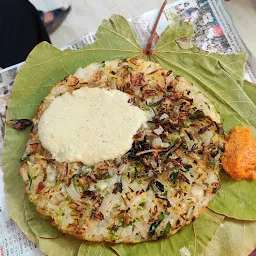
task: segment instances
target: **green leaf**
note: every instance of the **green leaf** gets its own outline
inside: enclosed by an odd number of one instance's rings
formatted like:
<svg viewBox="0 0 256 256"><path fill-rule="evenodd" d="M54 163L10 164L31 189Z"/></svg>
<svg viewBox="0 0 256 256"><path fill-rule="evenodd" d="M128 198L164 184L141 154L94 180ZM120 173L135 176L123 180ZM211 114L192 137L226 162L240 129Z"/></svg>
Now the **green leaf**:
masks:
<svg viewBox="0 0 256 256"><path fill-rule="evenodd" d="M93 62L111 59L122 58L127 58L136 55L141 54L142 51L138 44L138 40L134 32L131 28L127 20L120 16L113 16L110 22L106 21L99 27L98 39L96 43L87 47L79 51L61 51L49 44L44 42L35 47L33 51L29 54L28 58L20 70L15 80L12 93L9 100L7 116L7 120L14 119L19 119L25 117L29 119L33 117L37 111L39 105L44 98L49 92L50 88L66 76L75 72L78 67L85 66ZM60 238L52 239L36 238L35 233L38 235L42 226L37 226L38 222L46 222L41 216L37 216L36 222L31 223L26 221L24 207L24 198L25 184L19 174L19 163L25 150L25 146L28 140L28 136L29 130L23 132L12 129L6 125L5 134L4 150L2 159L3 173L4 171L5 191L10 215L30 240L37 243L43 252L50 255L76 255L76 249L74 249L74 253L69 250L64 249L63 244L78 243L76 239L66 236ZM43 236L52 236L52 231L45 230ZM106 41L107 34L111 32L110 41ZM34 232L30 228L30 224ZM56 254L53 253L56 249Z"/></svg>
<svg viewBox="0 0 256 256"><path fill-rule="evenodd" d="M219 60L221 64L223 69L232 76L237 83L242 87L243 87L244 77L244 72L245 64L247 59L247 55L244 53L239 53L237 54L231 54L225 55L215 54L211 54L211 56Z"/></svg>
<svg viewBox="0 0 256 256"><path fill-rule="evenodd" d="M39 249L44 253L49 256L77 256L81 243L82 245L82 240L79 240L71 236L65 235L61 235L63 236L53 239L39 238L38 236L37 240L37 244Z"/></svg>
<svg viewBox="0 0 256 256"><path fill-rule="evenodd" d="M241 221L225 218L224 222L219 227L216 232L211 241L207 246L205 250L200 256L225 256L229 255L236 256L245 256L250 254L256 246L256 222L245 221Z"/></svg>
<svg viewBox="0 0 256 256"><path fill-rule="evenodd" d="M87 242L89 243L82 243L80 247L77 256L115 256L116 254L113 250L106 245L102 243L93 243Z"/></svg>
<svg viewBox="0 0 256 256"><path fill-rule="evenodd" d="M219 232L223 216L207 211L195 222L173 236L154 242L149 242L133 245L120 244L111 246L114 251L110 250L107 245L83 242L67 235L53 238L54 234L49 226L44 230L40 222L47 222L39 215L35 215L33 210L26 211L26 221L24 209L24 193L25 185L22 179L18 174L20 160L23 154L28 137L28 131L22 132L6 127L6 132L3 157L3 165L6 195L10 214L22 230L45 254L54 256L93 255L99 254L110 255L116 252L121 255L179 255L188 251L192 255L198 255L205 247L207 252L211 251L209 246L218 238L214 234ZM223 55L209 54L189 45L182 37L189 37L193 35L193 30L191 25L173 17L168 27L153 50L152 60L158 62L166 68L173 70L175 74L183 76L194 83L200 90L206 94L219 110L224 121L224 128L227 133L235 125L243 125L249 127L255 133L256 112L255 107L256 91L246 82L243 86L244 66L247 57L243 54L231 55ZM75 72L78 67L87 65L91 63L118 58L139 57L143 56L142 50L139 45L137 37L130 25L123 17L114 14L109 21L104 20L97 33L97 41L78 51L67 50L63 52L46 43L39 44L30 54L17 76L9 102L7 120L33 117L37 111L39 104L49 92L50 88L66 76ZM239 182L233 181L222 173L222 188L210 205L211 210L236 218L251 219L256 219L253 195L255 194L253 182L245 181ZM225 248L226 255L235 255L232 248ZM224 232L229 238L229 225L224 225ZM236 245L235 239L229 239L231 247ZM234 224L239 225L251 223L239 221ZM237 237L241 236L242 229L237 229ZM219 254L214 251L214 256L223 255L216 249ZM247 243L252 243L253 239L249 237ZM211 236L215 239L209 243ZM43 238L38 236L48 237L52 239Z"/></svg>
<svg viewBox="0 0 256 256"><path fill-rule="evenodd" d="M169 21L169 25L165 30L159 39L153 51L155 55L161 54L161 53L165 52L167 48L172 49L173 53L181 51L181 48L177 41L180 41L181 38L191 37L194 36L194 33L192 24L185 22L184 21L179 19L177 15L172 15L170 20Z"/></svg>
<svg viewBox="0 0 256 256"><path fill-rule="evenodd" d="M24 196L24 200L25 216L27 221L30 228L37 237L44 238L48 238L48 239L60 237L63 234L54 227L51 223L51 221L46 219L37 212L33 203L30 202L27 195Z"/></svg>
<svg viewBox="0 0 256 256"><path fill-rule="evenodd" d="M246 58L245 54L231 55L226 55L208 54L202 51L196 52L190 49L184 50L180 48L176 41L181 36L185 36L184 31L192 36L193 28L184 22L180 21L178 22L174 22L172 26L167 27L163 34L155 46L153 59L164 67L173 70L177 74L183 76L189 81L193 82L212 102L223 117L223 122L226 132L229 132L234 125L242 125L250 128L256 138L256 107L248 96L241 87L242 85L244 69Z"/></svg>
<svg viewBox="0 0 256 256"><path fill-rule="evenodd" d="M169 25L163 33L157 43L154 49L154 54L156 55L160 54L161 55L166 53L169 54L180 54L181 61L183 57L186 52L192 59L196 56L204 56L214 58L222 63L222 66L242 87L244 78L244 71L245 63L247 59L247 55L244 53L224 55L222 54L210 54L207 52L200 50L196 47L181 47L180 41L184 42L188 42L187 37L191 37L194 36L193 26L191 24L179 19L179 17L175 15L171 15L170 18ZM187 40L181 39L183 36ZM193 72L194 66L192 66L192 74ZM182 49L186 51L182 51ZM186 50L190 49L190 51Z"/></svg>
<svg viewBox="0 0 256 256"><path fill-rule="evenodd" d="M120 244L113 245L111 246L119 255L124 256L129 256L146 255L150 256L161 255L171 255L173 256L178 255L182 255L181 252L188 251L192 256L195 249L195 237L192 224L190 224L181 231L170 237L165 239L157 240L159 241L147 242L132 245Z"/></svg>
<svg viewBox="0 0 256 256"><path fill-rule="evenodd" d="M177 43L181 49L186 50L193 48L194 48L194 46L190 41L184 40L176 40Z"/></svg>
<svg viewBox="0 0 256 256"><path fill-rule="evenodd" d="M216 231L222 224L224 220L225 216L220 215L206 209L206 210L199 219L196 220L193 224L194 231L196 239L195 250L194 255L196 256L201 254L205 249L208 245Z"/></svg>
<svg viewBox="0 0 256 256"><path fill-rule="evenodd" d="M174 255L189 255L184 252L189 252L191 256L193 255L198 256L206 247L211 240L216 231L224 220L224 216L222 216L211 211L206 209L200 218L199 217L196 221L174 235L169 237L168 238L153 242L148 242L132 245L126 245L122 244L112 245L112 248L121 256L125 255L129 256L144 255L152 256L157 255Z"/></svg>
<svg viewBox="0 0 256 256"><path fill-rule="evenodd" d="M13 129L6 124L5 130L4 147L2 158L2 166L4 173L4 185L5 192L8 208L9 213L13 219L17 224L23 232L31 241L36 242L36 237L30 228L25 218L24 205L24 198L25 184L22 178L19 174L19 169L20 159L22 158L28 138L28 130L24 131L20 131Z"/></svg>
<svg viewBox="0 0 256 256"><path fill-rule="evenodd" d="M65 58L66 54L47 43L43 42L34 48L34 49L30 54L27 60L22 67L19 72L15 80L13 90L9 100L7 116L7 120L14 119L20 119L24 117L29 119L33 117L37 110L39 105L44 98L48 94L51 87L61 80L70 73L72 69L66 69L65 65L62 62L61 57ZM49 57L44 59L44 56ZM72 70L75 71L75 68Z"/></svg>
<svg viewBox="0 0 256 256"><path fill-rule="evenodd" d="M98 62L115 58L126 58L130 56L142 57L142 50L139 44L138 38L130 23L126 19L121 16L117 15L113 15L109 20L104 20L98 29L97 34L97 40L95 43L85 46L82 50L86 53L89 60L92 59L92 62Z"/></svg>
<svg viewBox="0 0 256 256"><path fill-rule="evenodd" d="M229 217L246 220L256 220L256 201L255 197L256 193L256 181L246 180L239 181L235 181L226 174L222 172L220 176L221 180L222 187L214 198L208 206L211 210Z"/></svg>
<svg viewBox="0 0 256 256"><path fill-rule="evenodd" d="M245 92L253 102L256 106L256 94L255 92L256 88L256 84L253 84L246 80L244 80L243 89Z"/></svg>

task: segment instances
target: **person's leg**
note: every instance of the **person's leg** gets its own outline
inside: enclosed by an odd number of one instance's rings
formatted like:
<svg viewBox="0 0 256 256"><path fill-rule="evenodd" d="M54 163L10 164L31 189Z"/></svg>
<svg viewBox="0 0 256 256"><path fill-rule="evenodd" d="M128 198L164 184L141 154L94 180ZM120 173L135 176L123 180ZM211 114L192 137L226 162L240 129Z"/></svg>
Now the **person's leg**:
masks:
<svg viewBox="0 0 256 256"><path fill-rule="evenodd" d="M18 63L24 61L31 50L39 43L43 41L46 41L50 43L50 39L42 22L40 16L38 12L35 8L29 1L25 0L1 0L0 3L0 67L7 67Z"/></svg>

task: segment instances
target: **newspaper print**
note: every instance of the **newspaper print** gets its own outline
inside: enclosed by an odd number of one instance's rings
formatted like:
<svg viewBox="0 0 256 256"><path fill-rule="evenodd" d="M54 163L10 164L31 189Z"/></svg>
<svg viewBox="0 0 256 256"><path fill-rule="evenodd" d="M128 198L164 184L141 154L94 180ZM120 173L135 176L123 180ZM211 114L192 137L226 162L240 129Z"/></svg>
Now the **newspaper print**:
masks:
<svg viewBox="0 0 256 256"><path fill-rule="evenodd" d="M8 213L6 201L4 197L3 184L2 177L2 173L1 171L0 188L0 256L38 256L43 255L36 247L22 232L16 224L11 218Z"/></svg>
<svg viewBox="0 0 256 256"><path fill-rule="evenodd" d="M154 39L154 44L166 27L171 17L171 13L177 14L184 20L193 24L196 36L191 39L195 45L203 50L214 53L221 53L228 54L243 51L248 52L249 56L249 60L246 69L246 78L256 84L256 68L255 61L248 50L243 43L233 25L231 20L223 6L222 1L210 0L180 0L180 1L167 5L161 18ZM6 201L4 195L4 186L2 176L2 171L0 168L0 256L36 256L43 255L36 247L33 243L28 240L11 218L8 213ZM16 75L22 63L0 71L0 161L2 152L5 117L7 108L8 98ZM159 10L152 10L141 15L130 19L130 21L138 34L142 47L144 48L149 37L155 20ZM78 40L71 43L61 50L68 49L77 50L88 44L93 43L96 39L96 33L90 33L83 36Z"/></svg>
<svg viewBox="0 0 256 256"><path fill-rule="evenodd" d="M4 127L5 123L5 119L7 108L8 99L12 88L13 83L18 71L18 69L19 68L15 67L6 72L0 73L0 164L1 162L1 158L3 145Z"/></svg>
<svg viewBox="0 0 256 256"><path fill-rule="evenodd" d="M82 47L86 45L91 44L94 42L95 42L96 38L96 33L95 32L91 33L90 33L83 36L78 40L73 42L66 47L73 50L78 50L82 48Z"/></svg>
<svg viewBox="0 0 256 256"><path fill-rule="evenodd" d="M246 70L245 79L255 84L256 84L256 60L255 58L246 46L244 42L242 40L234 26L232 26L232 20L230 16L227 13L223 5L222 1L218 1L210 0L209 4L212 10L215 14L222 28L225 33L226 38L230 45L234 53L245 52L249 53L248 54L248 60L246 66Z"/></svg>

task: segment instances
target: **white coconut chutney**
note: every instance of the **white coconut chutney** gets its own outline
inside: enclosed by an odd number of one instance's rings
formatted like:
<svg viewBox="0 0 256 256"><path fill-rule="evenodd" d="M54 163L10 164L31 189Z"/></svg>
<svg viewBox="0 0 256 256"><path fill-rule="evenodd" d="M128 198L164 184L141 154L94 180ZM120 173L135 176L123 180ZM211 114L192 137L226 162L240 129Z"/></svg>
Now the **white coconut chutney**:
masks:
<svg viewBox="0 0 256 256"><path fill-rule="evenodd" d="M131 148L133 140L132 138L142 124L147 121L144 111L139 108L128 103L129 95L118 90L111 90L96 88L83 87L71 93L66 93L54 99L41 117L38 124L38 134L43 147L50 151L52 157L58 161L72 162L76 161L80 161L88 165L97 163L98 161L112 159L122 156Z"/></svg>

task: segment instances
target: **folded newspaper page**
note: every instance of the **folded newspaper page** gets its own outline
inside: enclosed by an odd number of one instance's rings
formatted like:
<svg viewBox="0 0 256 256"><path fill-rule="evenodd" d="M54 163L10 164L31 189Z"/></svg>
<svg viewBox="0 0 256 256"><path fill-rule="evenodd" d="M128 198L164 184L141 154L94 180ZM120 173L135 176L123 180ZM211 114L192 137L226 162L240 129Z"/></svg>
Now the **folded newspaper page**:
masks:
<svg viewBox="0 0 256 256"><path fill-rule="evenodd" d="M156 41L168 24L172 13L176 14L186 21L194 24L195 36L192 41L195 45L205 51L216 53L221 53L225 54L243 52L247 52L249 57L247 62L245 78L251 82L256 83L256 61L241 39L236 30L229 15L225 9L221 1L211 0L181 0L171 4L167 5L161 17L155 38ZM0 256L30 256L43 255L36 247L33 243L29 241L14 222L9 215L4 195L4 187L1 167L0 169ZM0 161L3 147L4 126L8 100L9 95L12 89L13 82L22 63L16 65L0 71ZM157 9L142 14L140 16L131 18L130 20L136 31L139 36L142 45L144 48L149 37L154 23L158 13ZM83 36L78 40L72 43L62 49L69 48L75 50L79 49L88 44L93 43L96 39L96 33L90 33Z"/></svg>

